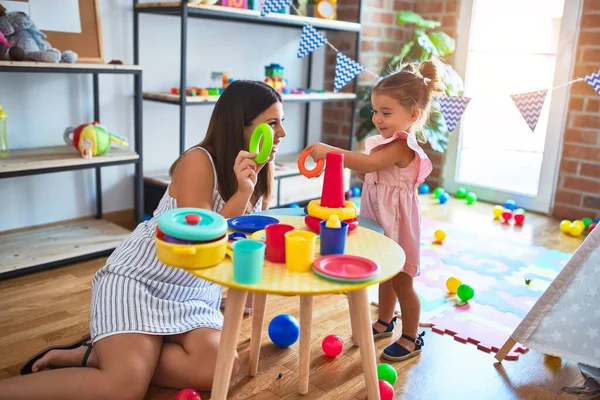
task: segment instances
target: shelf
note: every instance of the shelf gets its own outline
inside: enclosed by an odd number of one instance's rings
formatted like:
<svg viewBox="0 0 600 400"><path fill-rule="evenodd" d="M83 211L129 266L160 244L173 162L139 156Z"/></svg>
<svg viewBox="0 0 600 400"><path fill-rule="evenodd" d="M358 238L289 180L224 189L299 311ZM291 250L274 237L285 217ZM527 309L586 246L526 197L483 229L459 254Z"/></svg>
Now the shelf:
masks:
<svg viewBox="0 0 600 400"><path fill-rule="evenodd" d="M49 73L94 73L117 74L138 74L142 71L141 67L133 65L124 65L93 63L53 63L31 62L0 61L0 72L16 72Z"/></svg>
<svg viewBox="0 0 600 400"><path fill-rule="evenodd" d="M339 93L329 92L323 93L299 94L286 94L282 95L284 102L326 102L349 101L354 101L357 96L353 93L337 92ZM144 92L142 97L146 100L172 104L179 104L181 96L172 94L168 92ZM216 103L220 96L186 96L186 102L190 105L211 105Z"/></svg>
<svg viewBox="0 0 600 400"><path fill-rule="evenodd" d="M309 24L318 29L336 31L361 32L361 25L353 22L340 21L286 14L270 13L265 18L260 17L260 11L219 6L207 5L200 5L188 4L188 12L190 17L213 19L221 21L228 21L252 23L267 25L294 27L302 28L305 24ZM182 11L182 6L180 2L161 2L159 3L152 3L136 4L136 12L159 14L164 15L181 15Z"/></svg>
<svg viewBox="0 0 600 400"><path fill-rule="evenodd" d="M88 159L84 159L76 149L70 146L64 145L58 146L11 150L9 156L5 158L0 158L0 178L29 175L52 172L82 169L124 164L135 163L139 161L139 155L134 152L117 148L111 148L106 154Z"/></svg>
<svg viewBox="0 0 600 400"><path fill-rule="evenodd" d="M131 232L119 226L103 220L91 218L38 227L29 228L0 234L0 275L10 275L22 270L42 266L48 266L72 263L105 255L116 248Z"/></svg>

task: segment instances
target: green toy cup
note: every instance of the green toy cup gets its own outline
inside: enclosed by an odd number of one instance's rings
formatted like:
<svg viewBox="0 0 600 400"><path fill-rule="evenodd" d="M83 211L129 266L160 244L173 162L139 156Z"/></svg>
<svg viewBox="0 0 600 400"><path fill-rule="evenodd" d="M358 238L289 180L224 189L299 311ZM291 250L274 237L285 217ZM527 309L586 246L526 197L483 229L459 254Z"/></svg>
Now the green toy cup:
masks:
<svg viewBox="0 0 600 400"><path fill-rule="evenodd" d="M264 242L248 239L242 239L234 242L232 246L233 248L233 278L236 283L247 285L259 283L262 279L262 275L266 246Z"/></svg>

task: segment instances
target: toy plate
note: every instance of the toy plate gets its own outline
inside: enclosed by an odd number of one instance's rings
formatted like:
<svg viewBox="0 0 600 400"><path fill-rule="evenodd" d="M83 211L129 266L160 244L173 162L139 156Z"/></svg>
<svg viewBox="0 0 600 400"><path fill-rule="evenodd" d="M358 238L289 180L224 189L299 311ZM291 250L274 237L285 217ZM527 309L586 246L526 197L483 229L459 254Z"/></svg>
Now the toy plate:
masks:
<svg viewBox="0 0 600 400"><path fill-rule="evenodd" d="M316 272L329 277L343 279L349 281L363 280L372 278L378 274L380 269L378 264L368 259L362 257L351 255L336 255L338 254L319 257L314 261L313 266Z"/></svg>
<svg viewBox="0 0 600 400"><path fill-rule="evenodd" d="M228 220L228 224L230 228L240 231L253 232L265 229L267 225L279 223L278 219L272 217L257 215L246 215L232 218Z"/></svg>
<svg viewBox="0 0 600 400"><path fill-rule="evenodd" d="M369 277L371 278L359 279L348 279L338 278L327 275L324 274L318 271L313 267L313 272L317 275L325 279L338 282L345 283L350 283L355 284L368 282L374 279L377 276Z"/></svg>
<svg viewBox="0 0 600 400"><path fill-rule="evenodd" d="M176 208L167 211L160 215L158 219L158 227L164 234L180 240L193 241L210 241L221 237L227 233L227 222L225 218L219 214L209 210L197 208Z"/></svg>

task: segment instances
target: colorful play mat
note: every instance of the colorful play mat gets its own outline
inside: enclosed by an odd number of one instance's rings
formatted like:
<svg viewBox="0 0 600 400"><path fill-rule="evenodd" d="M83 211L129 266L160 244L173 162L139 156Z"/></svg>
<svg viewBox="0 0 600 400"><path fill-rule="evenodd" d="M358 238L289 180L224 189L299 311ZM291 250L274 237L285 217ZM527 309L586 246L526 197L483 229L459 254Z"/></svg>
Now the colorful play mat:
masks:
<svg viewBox="0 0 600 400"><path fill-rule="evenodd" d="M498 350L567 262L573 254L511 240L506 235L500 237L476 228L469 230L423 218L421 242L421 275L415 279L415 288L421 300L421 326L431 326L434 332L451 334L458 341L476 344L479 349L488 352ZM475 292L474 298L463 304L455 294L450 294L446 286L447 279L452 276L471 286ZM439 228L447 233L442 245L433 243L434 233ZM518 353L527 350L516 345L506 359L518 359ZM377 303L377 287L372 287L369 293L371 302ZM397 304L398 315L400 310Z"/></svg>

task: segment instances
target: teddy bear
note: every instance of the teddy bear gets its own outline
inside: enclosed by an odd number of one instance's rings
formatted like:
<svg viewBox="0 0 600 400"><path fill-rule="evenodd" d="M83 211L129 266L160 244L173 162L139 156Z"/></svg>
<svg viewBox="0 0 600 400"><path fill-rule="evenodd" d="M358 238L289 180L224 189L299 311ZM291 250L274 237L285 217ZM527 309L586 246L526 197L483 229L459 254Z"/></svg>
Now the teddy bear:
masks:
<svg viewBox="0 0 600 400"><path fill-rule="evenodd" d="M76 63L78 55L72 51L68 50L61 53L58 49L53 48L45 39L48 36L38 30L31 18L25 12L11 12L6 14L7 19L14 32L7 36L9 44L13 47L19 47L24 51L26 59L34 61L53 63L63 62L64 63Z"/></svg>
<svg viewBox="0 0 600 400"><path fill-rule="evenodd" d="M6 9L0 4L0 60L8 60L21 61L25 59L25 55L22 49L18 47L12 47L8 41L6 36L14 33L14 30L8 20L6 13Z"/></svg>

